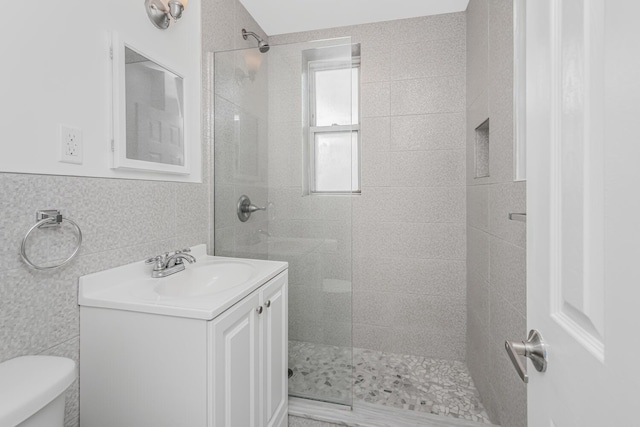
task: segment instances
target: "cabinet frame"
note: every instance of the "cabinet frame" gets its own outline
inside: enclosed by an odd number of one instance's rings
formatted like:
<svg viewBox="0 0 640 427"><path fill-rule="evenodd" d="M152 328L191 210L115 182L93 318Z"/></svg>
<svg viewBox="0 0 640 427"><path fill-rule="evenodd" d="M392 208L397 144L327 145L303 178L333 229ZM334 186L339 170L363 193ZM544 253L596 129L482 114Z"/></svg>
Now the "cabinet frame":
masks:
<svg viewBox="0 0 640 427"><path fill-rule="evenodd" d="M233 414L230 390L237 383L229 370L236 370L233 365L238 360L230 360L234 351L226 346L234 345L230 339L220 343L222 337L229 336L241 327L250 328L250 341L258 344L254 354L250 355L246 369L255 369L253 364L257 359L258 365L257 372L250 374L249 408L255 408L260 417L251 417L250 427L283 427L287 425L288 405L288 377L287 373L288 361L288 271L285 270L240 302L230 308L208 324L209 350L208 371L212 372L213 380L210 385L209 416L209 427L236 427L238 423L232 420L242 418L244 413ZM226 367L225 371L221 372L221 367ZM221 388L225 389L227 393L222 393ZM243 409L234 408L239 411Z"/></svg>
<svg viewBox="0 0 640 427"><path fill-rule="evenodd" d="M179 424L194 427L224 427L215 423L216 410L214 389L216 358L220 343L214 341L216 325L223 325L224 319L230 319L229 327L238 327L244 320L252 345L250 358L255 362L250 389L250 425L245 427L286 427L288 411L287 378L286 374L288 342L288 271L284 270L212 320L195 319L96 307L80 306L81 320L80 342L81 424L94 427L135 427L150 425L157 427L174 427ZM278 369L284 369L284 376L278 380L268 373L269 359L281 352ZM276 403L266 398L267 391L277 386L281 392ZM273 304L269 309L263 305L271 298ZM266 342L273 339L280 340L270 346ZM255 310L262 307L262 315ZM267 405L274 409L268 412Z"/></svg>

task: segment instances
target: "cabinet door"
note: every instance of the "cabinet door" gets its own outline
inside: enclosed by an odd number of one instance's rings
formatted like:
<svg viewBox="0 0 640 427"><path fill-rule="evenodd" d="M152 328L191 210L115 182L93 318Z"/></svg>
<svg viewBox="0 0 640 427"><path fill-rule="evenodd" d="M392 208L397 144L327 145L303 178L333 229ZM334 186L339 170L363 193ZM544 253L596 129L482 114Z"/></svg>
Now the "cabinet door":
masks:
<svg viewBox="0 0 640 427"><path fill-rule="evenodd" d="M287 312L288 302L287 287L288 275L287 270L265 285L261 292L264 310L262 321L263 331L263 403L265 427L275 427L286 425L288 394L288 319Z"/></svg>
<svg viewBox="0 0 640 427"><path fill-rule="evenodd" d="M260 329L259 314L256 309L260 306L259 294L254 292L212 321L209 346L211 356L210 369L212 380L209 386L213 407L209 420L209 427L262 427L263 423L260 416L259 394L260 390Z"/></svg>

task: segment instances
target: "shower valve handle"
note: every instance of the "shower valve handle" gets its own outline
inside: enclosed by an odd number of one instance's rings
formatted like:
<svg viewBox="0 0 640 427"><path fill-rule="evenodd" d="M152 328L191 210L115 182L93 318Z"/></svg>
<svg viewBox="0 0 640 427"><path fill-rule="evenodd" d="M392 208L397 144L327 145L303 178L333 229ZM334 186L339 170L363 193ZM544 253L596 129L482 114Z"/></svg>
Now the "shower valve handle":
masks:
<svg viewBox="0 0 640 427"><path fill-rule="evenodd" d="M268 208L264 207L259 207L252 204L251 204L247 206L243 206L243 212L248 213L252 213L258 211L264 211Z"/></svg>
<svg viewBox="0 0 640 427"><path fill-rule="evenodd" d="M239 199L237 203L237 216L241 222L246 222L250 218L252 213L258 211L266 211L268 207L259 207L252 204L248 196L242 195Z"/></svg>

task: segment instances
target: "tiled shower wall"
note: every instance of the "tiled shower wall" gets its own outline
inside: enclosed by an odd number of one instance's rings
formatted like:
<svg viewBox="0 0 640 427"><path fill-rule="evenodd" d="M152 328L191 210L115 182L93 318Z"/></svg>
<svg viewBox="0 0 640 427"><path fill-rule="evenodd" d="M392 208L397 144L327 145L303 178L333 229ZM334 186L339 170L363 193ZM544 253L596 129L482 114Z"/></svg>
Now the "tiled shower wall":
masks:
<svg viewBox="0 0 640 427"><path fill-rule="evenodd" d="M269 37L273 45L348 36L361 45L362 195L353 197L353 344L357 347L397 353L461 360L465 359L466 309L465 263L466 233L465 184L465 72L466 62L465 13L458 13L275 36ZM292 205L301 207L300 171L290 177L295 186L279 191L280 203ZM343 206L343 211L333 209L334 235L346 239L349 233L340 232L340 212L349 215L349 208ZM291 149L280 148L281 153L299 153L300 137L290 140ZM307 204L312 207L309 215L316 215L313 201ZM290 158L295 162L301 155L293 154ZM301 101L292 94L291 103ZM275 168L270 157L269 169Z"/></svg>
<svg viewBox="0 0 640 427"><path fill-rule="evenodd" d="M214 0L206 3L203 12L203 50L210 74L205 83L209 114L208 119L215 117L215 122L210 134L216 142L214 161L215 201L215 255L265 259L267 255L266 246L259 244L268 231L267 215L263 212L256 213L246 222L240 222L236 213L237 200L246 194L254 205L265 206L267 202L267 75L264 71L268 65L269 55L258 53L256 40L250 36L245 42L240 34L243 28L256 33L266 41L267 36L243 6L236 0L235 8L223 7L229 0ZM259 63L259 70L254 73L248 67L249 63L254 64ZM232 49L255 48L245 52L230 52ZM206 23L211 18L211 24Z"/></svg>
<svg viewBox="0 0 640 427"><path fill-rule="evenodd" d="M468 307L467 328L467 363L485 406L493 421L504 426L515 427L526 425L526 388L517 375L504 350L504 339L523 339L526 335L526 288L525 223L508 220L509 212L525 212L525 182L513 182L513 9L512 0L470 0L467 12L467 281L467 303ZM489 117L489 177L475 178L475 129L484 122Z"/></svg>
<svg viewBox="0 0 640 427"><path fill-rule="evenodd" d="M320 197L305 195L302 186L303 169L302 164L302 84L301 80L302 52L312 46L304 43L284 46L273 46L269 53L268 76L269 80L268 155L269 200L275 208L268 226L272 241L279 242L271 246L269 259L289 262L289 339L343 347L351 347L351 202L349 196L324 195ZM350 56L351 47L346 45L343 52Z"/></svg>

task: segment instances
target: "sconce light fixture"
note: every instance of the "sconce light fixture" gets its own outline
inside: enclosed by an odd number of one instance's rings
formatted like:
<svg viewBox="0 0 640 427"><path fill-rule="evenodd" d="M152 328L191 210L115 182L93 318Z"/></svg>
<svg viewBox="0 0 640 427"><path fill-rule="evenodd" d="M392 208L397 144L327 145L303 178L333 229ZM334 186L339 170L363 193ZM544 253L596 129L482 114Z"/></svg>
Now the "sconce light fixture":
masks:
<svg viewBox="0 0 640 427"><path fill-rule="evenodd" d="M172 21L176 22L181 18L184 10L187 6L188 0L145 0L145 7L148 15L152 23L159 29L167 29Z"/></svg>

